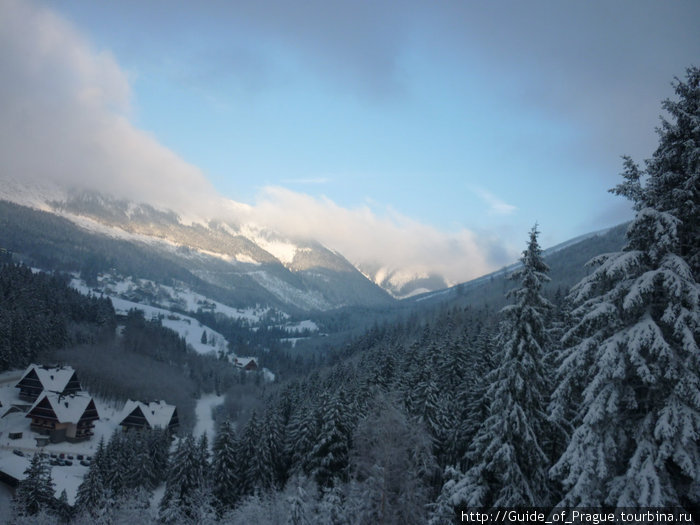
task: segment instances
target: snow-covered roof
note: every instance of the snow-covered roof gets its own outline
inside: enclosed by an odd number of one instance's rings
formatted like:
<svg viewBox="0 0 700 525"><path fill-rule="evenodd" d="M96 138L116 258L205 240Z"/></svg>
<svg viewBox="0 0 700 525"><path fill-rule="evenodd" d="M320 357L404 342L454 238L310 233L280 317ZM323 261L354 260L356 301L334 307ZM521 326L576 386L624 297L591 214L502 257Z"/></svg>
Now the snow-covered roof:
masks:
<svg viewBox="0 0 700 525"><path fill-rule="evenodd" d="M33 369L44 389L48 391L56 391L60 392L64 390L75 373L75 371L71 366L53 367L42 366L33 364L27 368L20 381L20 384Z"/></svg>
<svg viewBox="0 0 700 525"><path fill-rule="evenodd" d="M26 417L32 417L35 415L44 415L39 413L47 402L59 423L70 423L77 424L82 418L93 399L87 392L79 392L63 395L57 392L44 392L31 407ZM95 416L89 419L99 419L95 408Z"/></svg>
<svg viewBox="0 0 700 525"><path fill-rule="evenodd" d="M174 405L169 405L162 400L158 402L152 402L148 404L138 401L128 400L122 412L120 422L125 419L137 408L139 408L151 428L168 428L176 408Z"/></svg>
<svg viewBox="0 0 700 525"><path fill-rule="evenodd" d="M246 368L251 362L255 364L256 368L258 365L257 358L255 357L236 357L235 360L235 365L242 368Z"/></svg>

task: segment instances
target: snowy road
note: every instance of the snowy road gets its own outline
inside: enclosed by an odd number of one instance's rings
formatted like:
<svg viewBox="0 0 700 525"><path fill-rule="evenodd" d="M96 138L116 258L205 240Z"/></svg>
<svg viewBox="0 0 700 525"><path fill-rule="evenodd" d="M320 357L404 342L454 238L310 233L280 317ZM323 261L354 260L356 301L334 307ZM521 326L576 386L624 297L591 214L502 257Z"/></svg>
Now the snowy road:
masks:
<svg viewBox="0 0 700 525"><path fill-rule="evenodd" d="M204 394L197 402L195 411L197 420L192 434L196 437L206 432L210 447L210 449L213 444L215 433L215 424L212 413L215 407L222 404L224 400L224 396L212 394Z"/></svg>

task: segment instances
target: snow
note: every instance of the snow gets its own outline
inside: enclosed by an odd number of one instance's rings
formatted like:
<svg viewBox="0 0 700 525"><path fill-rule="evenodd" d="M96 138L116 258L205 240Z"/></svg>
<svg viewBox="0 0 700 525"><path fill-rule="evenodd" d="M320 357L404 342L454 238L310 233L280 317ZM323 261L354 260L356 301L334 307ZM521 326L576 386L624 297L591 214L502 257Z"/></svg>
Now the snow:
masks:
<svg viewBox="0 0 700 525"><path fill-rule="evenodd" d="M104 274L98 278L98 286L97 290L110 296L119 296L142 289L153 290L158 299L158 303L154 305L168 309L176 307L185 311L195 312L201 308L225 315L234 319L243 319L256 324L269 311L269 307L242 308L234 308L222 303L212 300L205 296L197 293L184 286L173 287L159 284L153 281L142 279L136 279L108 274Z"/></svg>
<svg viewBox="0 0 700 525"><path fill-rule="evenodd" d="M181 314L176 314L168 310L123 299L119 297L109 295L116 312L120 314L126 314L129 310L134 309L143 311L146 318L160 318L163 326L171 329L178 333L197 353L204 354L220 351L227 352L228 343L223 335L191 317ZM85 285L84 281L74 278L71 282L72 287L85 294L93 293L93 291ZM205 344L201 342L202 332L207 331L207 341L214 341L213 345L209 342Z"/></svg>
<svg viewBox="0 0 700 525"><path fill-rule="evenodd" d="M22 477L29 464L32 454L36 452L71 455L75 457L79 454L89 456L93 455L101 438L107 441L118 426L121 403L117 406L93 397L100 419L95 422L94 435L88 440L76 443L63 442L59 443L50 443L43 447L37 447L35 438L41 436L30 430L30 421L23 412L15 412L0 418L0 470ZM79 464L78 460L73 460L73 466L53 466L51 470L57 498L65 488L69 503L73 503L79 486L88 468ZM27 405L17 397L19 393L14 384L22 377L22 370L15 370L0 374L0 401L2 405L0 416L3 416L12 405ZM15 431L23 433L21 439L10 439L8 434ZM12 451L16 449L25 453L24 457L17 456Z"/></svg>
<svg viewBox="0 0 700 525"><path fill-rule="evenodd" d="M152 402L148 404L137 401L127 400L118 420L122 421L138 407L141 411L151 428L168 428L176 408L174 405L167 404L163 401L156 402Z"/></svg>
<svg viewBox="0 0 700 525"><path fill-rule="evenodd" d="M306 330L313 332L320 330L317 324L311 320L304 320L294 324L288 324L282 327L282 329L290 333L297 333L302 332Z"/></svg>
<svg viewBox="0 0 700 525"><path fill-rule="evenodd" d="M59 392L63 391L75 372L72 367L53 367L55 368L42 367L35 365L30 365L26 370L22 377L23 378L33 369L36 373L44 389Z"/></svg>
<svg viewBox="0 0 700 525"><path fill-rule="evenodd" d="M197 421L194 428L193 435L198 436L206 433L210 448L213 444L215 435L215 424L213 416L213 410L224 402L224 395L204 394L197 402L195 409L195 413Z"/></svg>
<svg viewBox="0 0 700 525"><path fill-rule="evenodd" d="M45 390L37 399L29 411L30 414L44 399L47 399L54 412L59 423L70 423L77 424L85 412L92 398L90 395L83 391L74 393L67 395L62 395L58 392L48 391Z"/></svg>
<svg viewBox="0 0 700 525"><path fill-rule="evenodd" d="M272 240L267 238L262 234L255 232L251 226L247 226L241 234L275 257L285 265L290 265L293 261L297 251L299 248L294 244L287 241L276 239Z"/></svg>
<svg viewBox="0 0 700 525"><path fill-rule="evenodd" d="M293 286L279 278L263 270L251 272L249 274L253 279L283 302L295 304L302 308L309 309L326 310L331 309L332 305L326 300L320 292L312 291L303 291Z"/></svg>

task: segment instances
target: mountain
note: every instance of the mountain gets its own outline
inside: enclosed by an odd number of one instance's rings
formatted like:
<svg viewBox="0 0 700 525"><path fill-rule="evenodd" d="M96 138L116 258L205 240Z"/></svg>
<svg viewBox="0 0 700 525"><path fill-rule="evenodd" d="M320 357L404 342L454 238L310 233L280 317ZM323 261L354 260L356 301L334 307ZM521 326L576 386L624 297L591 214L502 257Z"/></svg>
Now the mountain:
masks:
<svg viewBox="0 0 700 525"><path fill-rule="evenodd" d="M549 276L551 280L544 287L545 293L553 294L558 291L563 295L590 270L585 264L594 257L603 253L618 251L625 245L628 222L617 226L582 235L554 246L543 251L543 258L550 268ZM521 265L517 262L499 270L462 284L452 287L412 296L403 302L425 308L440 305L473 305L477 306L488 305L498 309L506 303L505 292L513 286L508 278L509 274Z"/></svg>
<svg viewBox="0 0 700 525"><path fill-rule="evenodd" d="M61 242L49 234L57 228L37 225L38 231L25 231L32 222L52 222L48 217L39 215L38 209L69 221L60 223L64 236L79 238L89 236L93 253L87 257L87 245L76 246L74 252L75 266L65 265L67 270L76 270L84 267L88 258L98 271L106 271L119 261L118 271L123 272L124 265L132 270L137 269L123 260L127 254L159 260L164 267L175 265L178 270L158 277L182 280L183 276L200 291L211 287L230 297L228 302L243 306L270 305L286 311L322 311L348 306L389 306L395 301L385 290L369 280L340 254L314 242L284 239L272 232L225 222L194 220L187 223L174 211L157 209L149 205L114 198L93 192L26 187L16 183L4 185L4 196L32 206L21 211L3 205L5 232L0 237L3 247L34 258L43 251L31 239L43 238L46 246ZM135 277L148 277L149 270L140 267ZM24 230L24 236L14 236L12 242L7 238L19 230ZM24 217L24 225L17 220L18 215ZM35 213L29 221L26 216Z"/></svg>
<svg viewBox="0 0 700 525"><path fill-rule="evenodd" d="M211 300L237 308L267 307L299 319L345 307L365 309L375 318L381 310L426 307L447 301L462 304L478 301L499 303L508 284L504 277L515 265L449 289L440 274L417 274L376 264L355 267L343 255L312 240L292 239L253 224L242 224L193 216L183 217L174 211L87 191L7 179L0 186L0 238L0 247L14 251L38 267L91 274L106 273L117 279L131 277L165 285L178 284ZM552 270L552 287L566 288L581 277L587 260L600 252L619 249L624 239L624 226L576 237L544 252Z"/></svg>

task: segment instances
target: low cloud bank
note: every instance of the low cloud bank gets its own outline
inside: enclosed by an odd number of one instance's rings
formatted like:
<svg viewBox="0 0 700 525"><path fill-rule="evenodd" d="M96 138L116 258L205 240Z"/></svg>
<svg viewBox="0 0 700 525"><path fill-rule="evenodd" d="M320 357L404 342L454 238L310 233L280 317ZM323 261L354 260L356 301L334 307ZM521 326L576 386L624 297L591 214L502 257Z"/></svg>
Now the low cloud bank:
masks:
<svg viewBox="0 0 700 525"><path fill-rule="evenodd" d="M241 222L251 222L292 238L314 239L339 252L355 264L370 264L422 274L439 273L452 283L468 280L503 264L503 255L511 252L491 240L466 230L448 233L388 210L378 213L366 206L353 209L344 208L327 199L319 199L279 187L266 187L253 205L230 202L217 193L203 172L159 143L154 137L132 125L129 119L130 86L128 76L109 53L95 51L74 27L50 10L24 1L2 0L3 15L0 19L0 102L0 155L3 175L18 180L41 181L66 187L82 188L175 210L184 216L225 217Z"/></svg>

